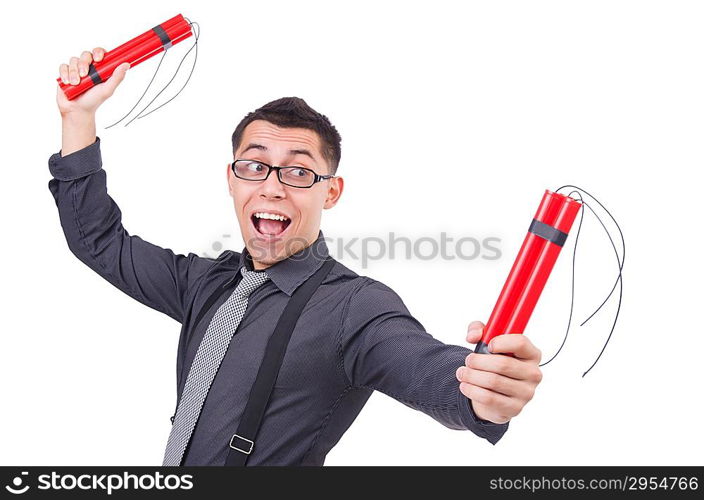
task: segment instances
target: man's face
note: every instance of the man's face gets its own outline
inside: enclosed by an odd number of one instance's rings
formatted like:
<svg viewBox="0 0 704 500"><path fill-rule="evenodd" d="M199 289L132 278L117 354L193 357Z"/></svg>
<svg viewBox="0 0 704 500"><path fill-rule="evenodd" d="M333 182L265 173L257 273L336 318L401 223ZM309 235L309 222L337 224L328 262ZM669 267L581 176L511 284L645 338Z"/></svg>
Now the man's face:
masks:
<svg viewBox="0 0 704 500"><path fill-rule="evenodd" d="M311 245L318 236L322 210L334 207L342 192L344 179L338 177L317 182L310 188L298 188L282 184L278 179L276 172L272 170L267 180L251 181L237 178L228 164L227 175L230 194L233 198L242 236L253 261L255 269L264 269ZM255 120L245 128L241 142L235 154L235 159L257 160L275 166L296 166L310 168L320 175L330 174L329 165L322 157L320 139L316 131L300 128L283 128L263 120ZM268 218L265 214L284 217L284 221Z"/></svg>

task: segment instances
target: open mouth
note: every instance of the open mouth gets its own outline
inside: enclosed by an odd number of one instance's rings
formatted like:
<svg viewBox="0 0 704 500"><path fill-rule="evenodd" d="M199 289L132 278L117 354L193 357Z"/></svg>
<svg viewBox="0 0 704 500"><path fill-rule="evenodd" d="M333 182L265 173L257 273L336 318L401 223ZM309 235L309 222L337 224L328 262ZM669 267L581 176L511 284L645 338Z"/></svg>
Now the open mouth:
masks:
<svg viewBox="0 0 704 500"><path fill-rule="evenodd" d="M291 219L284 215L265 212L256 212L251 215L252 223L256 231L262 235L269 237L273 237L280 236L287 229L291 222Z"/></svg>

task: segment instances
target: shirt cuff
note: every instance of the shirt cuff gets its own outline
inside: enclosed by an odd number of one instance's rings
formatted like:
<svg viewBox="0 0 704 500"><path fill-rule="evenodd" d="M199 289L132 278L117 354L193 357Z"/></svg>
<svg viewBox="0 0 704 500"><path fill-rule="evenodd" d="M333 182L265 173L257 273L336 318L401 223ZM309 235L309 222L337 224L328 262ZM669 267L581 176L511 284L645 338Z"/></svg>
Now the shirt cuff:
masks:
<svg viewBox="0 0 704 500"><path fill-rule="evenodd" d="M53 154L49 160L49 170L53 177L62 181L71 181L89 175L98 171L102 168L102 162L100 150L100 139L97 135L94 143L81 149L62 157L61 152Z"/></svg>
<svg viewBox="0 0 704 500"><path fill-rule="evenodd" d="M460 416L465 427L473 432L480 437L487 439L491 444L496 444L507 430L510 422L500 424L481 419L475 414L470 401L458 388L458 404Z"/></svg>

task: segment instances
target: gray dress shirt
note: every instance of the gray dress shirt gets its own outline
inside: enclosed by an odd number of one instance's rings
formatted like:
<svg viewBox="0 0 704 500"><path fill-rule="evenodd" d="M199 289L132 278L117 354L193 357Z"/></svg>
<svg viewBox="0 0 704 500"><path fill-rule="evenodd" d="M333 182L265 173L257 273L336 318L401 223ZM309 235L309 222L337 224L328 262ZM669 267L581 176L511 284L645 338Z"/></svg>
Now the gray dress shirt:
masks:
<svg viewBox="0 0 704 500"><path fill-rule="evenodd" d="M392 289L377 280L356 274L338 261L307 304L295 328L258 435L247 465L322 465L327 454L350 426L375 389L428 415L450 429L468 430L494 444L503 436L509 426L478 419L468 399L460 392L455 373L471 350L464 347L445 344L429 335ZM63 157L57 152L49 158L49 188L57 204L60 221L70 250L89 267L132 298L181 322L176 375L178 399L200 342L216 309L228 298L222 295L194 328L196 316L215 289L234 277L242 265L252 270L251 257L245 247L241 253L227 250L215 258L176 254L131 234L123 227L120 208L108 194L98 138L93 144ZM313 245L267 269L271 279L250 295L248 307L211 386L182 465L224 465L231 436L235 433L268 340L285 305L294 290L318 269L328 252L321 230ZM378 450L380 443L376 442L368 448Z"/></svg>

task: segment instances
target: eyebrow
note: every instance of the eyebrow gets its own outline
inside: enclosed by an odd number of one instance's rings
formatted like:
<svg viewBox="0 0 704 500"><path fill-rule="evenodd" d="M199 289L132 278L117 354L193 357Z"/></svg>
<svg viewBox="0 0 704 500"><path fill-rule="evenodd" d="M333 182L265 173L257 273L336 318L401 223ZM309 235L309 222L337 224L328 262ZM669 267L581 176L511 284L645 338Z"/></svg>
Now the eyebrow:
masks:
<svg viewBox="0 0 704 500"><path fill-rule="evenodd" d="M309 150L305 149L290 149L288 154L295 155L305 155L309 157L315 161L315 159ZM250 143L242 152L241 155L251 149L255 149L263 151L268 151L267 147L263 145L254 143Z"/></svg>

